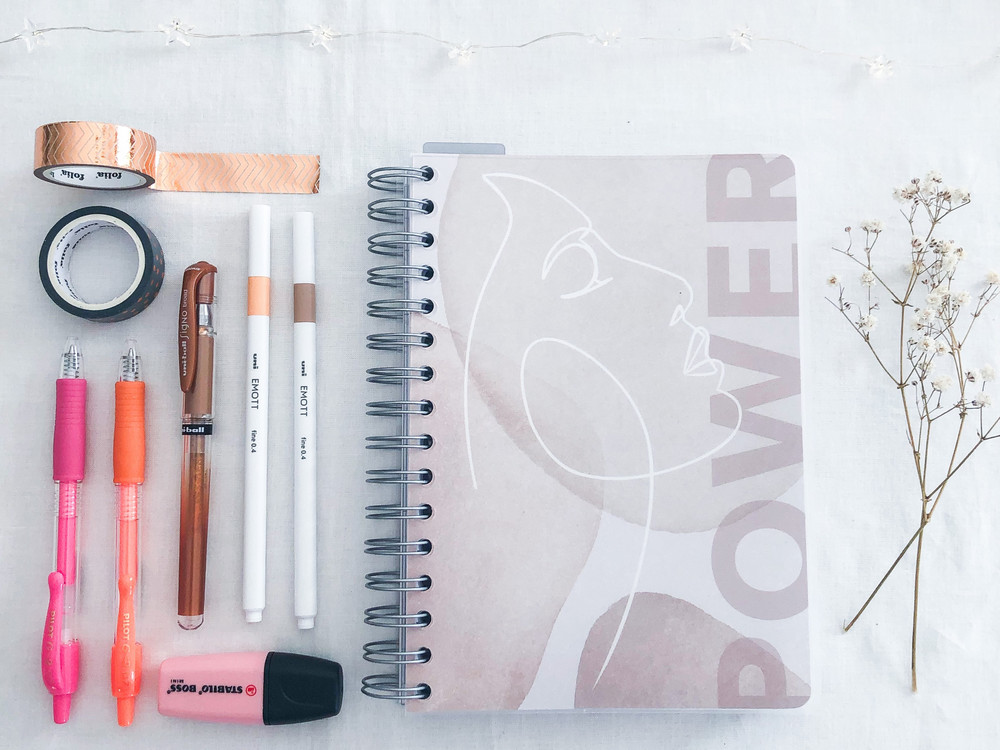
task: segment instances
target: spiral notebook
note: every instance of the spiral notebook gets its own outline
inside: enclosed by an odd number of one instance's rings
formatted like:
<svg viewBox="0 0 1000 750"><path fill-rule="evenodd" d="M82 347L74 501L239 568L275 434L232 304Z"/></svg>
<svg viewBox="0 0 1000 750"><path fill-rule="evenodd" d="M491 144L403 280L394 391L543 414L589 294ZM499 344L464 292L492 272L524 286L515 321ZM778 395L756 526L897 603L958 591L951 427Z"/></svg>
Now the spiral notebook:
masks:
<svg viewBox="0 0 1000 750"><path fill-rule="evenodd" d="M368 184L382 192L370 205L369 217L382 222L368 249L383 257L368 279L390 293L368 305L378 329L367 341L379 359L368 380L388 385L386 400L369 403L369 413L385 417L386 435L372 438L371 482L387 485L385 503L369 507L369 517L383 520L387 534L367 541L367 551L384 563L367 576L373 599L365 620L383 631L365 649L365 659L383 667L362 682L365 694L405 701L411 711L547 709L742 709L800 707L810 694L801 424L794 167L785 156L727 155L688 157L525 157L467 154L418 154L409 168L374 170Z"/></svg>

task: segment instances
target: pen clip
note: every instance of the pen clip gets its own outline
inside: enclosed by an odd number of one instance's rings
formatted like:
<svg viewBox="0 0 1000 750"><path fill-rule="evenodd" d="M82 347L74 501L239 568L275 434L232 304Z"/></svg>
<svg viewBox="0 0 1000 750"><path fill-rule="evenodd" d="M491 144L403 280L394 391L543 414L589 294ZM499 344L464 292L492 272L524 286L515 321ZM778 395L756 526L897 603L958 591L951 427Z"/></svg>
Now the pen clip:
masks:
<svg viewBox="0 0 1000 750"><path fill-rule="evenodd" d="M115 639L112 651L111 681L113 695L118 698L135 697L139 692L141 681L141 645L135 641L135 578L129 577L120 579L118 583L119 595L119 607Z"/></svg>
<svg viewBox="0 0 1000 750"><path fill-rule="evenodd" d="M178 349L180 384L182 392L187 393L193 390L197 368L197 333L198 327L197 304L212 304L214 297L214 290L216 267L204 261L200 261L186 268L183 276L180 301L178 325Z"/></svg>
<svg viewBox="0 0 1000 750"><path fill-rule="evenodd" d="M43 634L41 656L43 681L47 689L54 698L54 717L57 723L64 723L69 716L69 696L76 691L78 681L79 659L79 647L76 641L62 643L63 616L65 589L63 573L56 571L48 575L49 601Z"/></svg>
<svg viewBox="0 0 1000 750"><path fill-rule="evenodd" d="M63 651L61 646L63 610L64 580L61 573L53 572L48 576L49 600L42 642L42 672L44 685L54 694L66 692L63 664Z"/></svg>

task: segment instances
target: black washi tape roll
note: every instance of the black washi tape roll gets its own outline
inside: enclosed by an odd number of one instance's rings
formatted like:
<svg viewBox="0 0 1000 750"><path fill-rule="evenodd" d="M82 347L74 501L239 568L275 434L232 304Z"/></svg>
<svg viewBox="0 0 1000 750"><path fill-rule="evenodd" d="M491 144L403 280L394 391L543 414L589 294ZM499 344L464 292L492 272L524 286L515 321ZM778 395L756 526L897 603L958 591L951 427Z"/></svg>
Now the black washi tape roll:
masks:
<svg viewBox="0 0 1000 750"><path fill-rule="evenodd" d="M133 317L149 306L161 288L164 276L164 257L158 240L145 226L121 210L102 206L93 206L71 212L56 223L48 233L42 245L39 260L39 272L42 284L49 297L62 309L80 318L102 322L116 322ZM109 230L125 232L133 242L138 258L136 274L127 288L110 300L94 303L85 301L74 289L70 271L70 260L75 249L84 238L96 232Z"/></svg>

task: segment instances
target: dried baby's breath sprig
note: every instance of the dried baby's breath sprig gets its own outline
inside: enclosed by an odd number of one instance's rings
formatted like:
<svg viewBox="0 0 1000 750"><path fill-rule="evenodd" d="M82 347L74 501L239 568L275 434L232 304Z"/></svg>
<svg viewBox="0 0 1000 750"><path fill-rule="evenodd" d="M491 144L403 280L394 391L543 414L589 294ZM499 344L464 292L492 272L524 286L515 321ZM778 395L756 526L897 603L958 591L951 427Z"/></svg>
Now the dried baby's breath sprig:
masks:
<svg viewBox="0 0 1000 750"><path fill-rule="evenodd" d="M967 189L946 185L940 173L932 170L923 179L914 178L893 190L909 229L902 283L888 283L873 258L886 226L877 219L862 220L863 248L855 245L853 229L846 226L847 247L833 249L863 268L859 277L860 299L851 299L840 275L830 274L826 283L838 290L836 296L827 298L859 336L901 399L906 433L919 490L919 525L857 613L844 627L850 630L910 549L916 542L911 643L911 689L917 689L916 668L917 620L924 531L939 504L949 482L985 441L1000 437L1000 417L991 418L992 395L986 390L996 375L991 364L972 368L965 360L964 348L973 328L987 306L1000 294L1000 272L991 271L974 292L956 285L956 272L969 253L954 240L939 237L940 225L951 213L972 201ZM890 341L872 339L878 322L879 296L889 299L898 314L898 337L894 332Z"/></svg>

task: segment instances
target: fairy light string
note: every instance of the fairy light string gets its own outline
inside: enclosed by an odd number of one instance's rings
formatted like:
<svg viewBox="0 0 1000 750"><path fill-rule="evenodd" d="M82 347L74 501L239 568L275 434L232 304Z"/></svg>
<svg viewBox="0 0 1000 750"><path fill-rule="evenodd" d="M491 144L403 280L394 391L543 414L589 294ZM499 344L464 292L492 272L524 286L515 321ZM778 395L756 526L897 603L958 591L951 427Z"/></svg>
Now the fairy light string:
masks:
<svg viewBox="0 0 1000 750"><path fill-rule="evenodd" d="M51 43L52 38L73 32L81 34L121 34L144 35L159 39L166 47L189 48L193 42L221 40L247 40L285 37L303 41L311 48L319 48L328 53L334 51L338 44L351 39L410 38L441 48L450 60L459 63L468 63L479 53L501 50L521 50L531 47L550 45L558 40L577 39L602 48L619 47L627 43L690 45L713 45L734 54L748 54L764 47L790 47L804 54L839 57L851 62L874 79L891 78L901 63L882 54L860 55L844 51L817 49L791 39L761 36L745 25L732 28L724 34L695 37L667 36L625 36L618 30L604 30L593 33L569 30L553 32L518 42L486 44L467 40L457 41L440 38L423 32L402 30L375 30L351 32L340 31L329 25L320 23L296 30L249 33L204 33L176 18L153 29L100 28L83 25L65 26L41 26L25 18L22 30L14 35L0 40L0 46L21 44L30 53ZM936 68L973 67L997 59L1000 55L994 54L983 60L945 64L921 62L908 63L909 67Z"/></svg>

